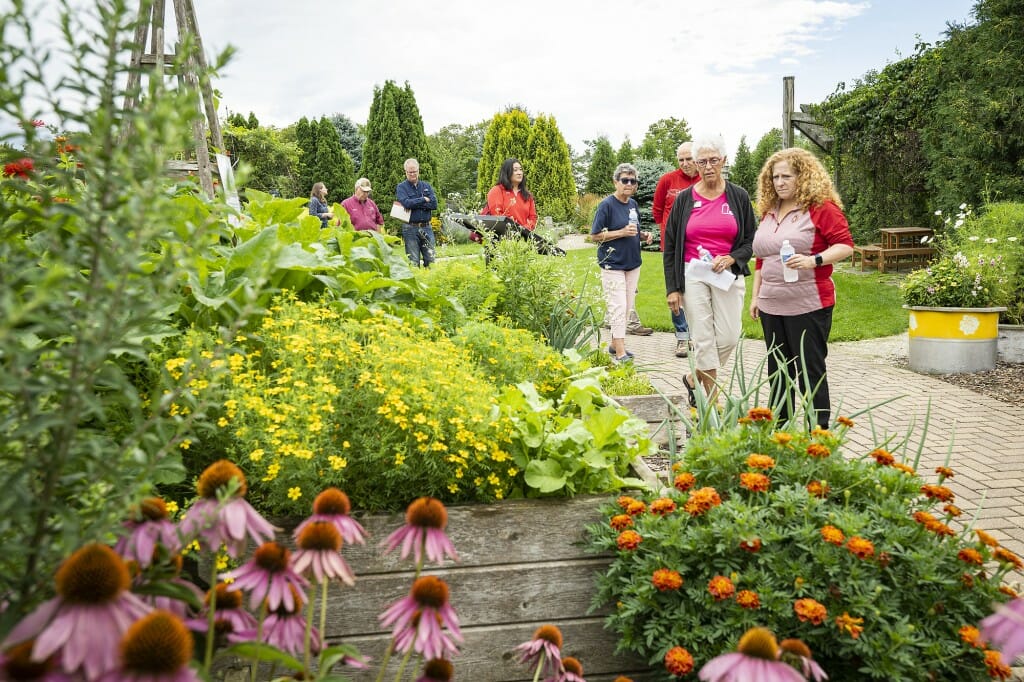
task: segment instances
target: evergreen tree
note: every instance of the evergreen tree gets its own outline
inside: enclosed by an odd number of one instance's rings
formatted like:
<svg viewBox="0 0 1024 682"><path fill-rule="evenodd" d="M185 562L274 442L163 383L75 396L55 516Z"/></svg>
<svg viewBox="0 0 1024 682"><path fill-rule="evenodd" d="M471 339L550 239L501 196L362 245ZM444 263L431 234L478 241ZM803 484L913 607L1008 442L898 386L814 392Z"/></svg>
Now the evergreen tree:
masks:
<svg viewBox="0 0 1024 682"><path fill-rule="evenodd" d="M632 163L635 161L636 155L631 143L629 136L627 135L624 140L617 153L617 163Z"/></svg>
<svg viewBox="0 0 1024 682"><path fill-rule="evenodd" d="M317 130L318 126L315 122L311 124L306 117L302 117L296 125L296 144L299 150L298 179L300 186L305 188L304 192L308 194L316 181L314 174Z"/></svg>
<svg viewBox="0 0 1024 682"><path fill-rule="evenodd" d="M402 146L402 137L395 98L395 92L399 90L392 81L387 81L383 87L375 87L365 131L365 142L362 156L361 175L369 179L374 189L374 199L386 216L395 197L395 187L405 179L403 162L412 155L406 153Z"/></svg>
<svg viewBox="0 0 1024 682"><path fill-rule="evenodd" d="M329 201L338 202L349 196L352 191L355 179L353 163L347 152L342 147L336 130L329 119L322 117L317 124L316 150L312 168L314 181L324 182L329 190Z"/></svg>
<svg viewBox="0 0 1024 682"><path fill-rule="evenodd" d="M661 119L650 125L638 152L641 158L664 160L676 166L676 150L681 143L692 139L692 134L685 119L670 118Z"/></svg>
<svg viewBox="0 0 1024 682"><path fill-rule="evenodd" d="M606 136L602 135L592 145L591 163L587 171L586 192L602 195L611 193L614 189L613 174L617 164L615 152Z"/></svg>
<svg viewBox="0 0 1024 682"><path fill-rule="evenodd" d="M780 128L774 128L763 135L756 146L752 154L752 167L756 169L755 173L759 173L764 164L771 155L782 149L782 132Z"/></svg>
<svg viewBox="0 0 1024 682"><path fill-rule="evenodd" d="M259 126L259 122L254 113L255 112L250 111L248 117L246 121L246 127L251 130L256 130Z"/></svg>
<svg viewBox="0 0 1024 682"><path fill-rule="evenodd" d="M228 115L226 120L228 125L239 128L247 128L247 122L246 118L239 113L232 113Z"/></svg>
<svg viewBox="0 0 1024 682"><path fill-rule="evenodd" d="M356 125L349 117L341 113L336 113L328 117L337 132L342 146L348 153L351 158L356 169L360 168L362 161L362 152L365 141L365 138Z"/></svg>
<svg viewBox="0 0 1024 682"><path fill-rule="evenodd" d="M745 134L740 139L735 155L729 170L729 180L745 188L753 199L756 195L757 183L760 167L755 165L753 155L746 142Z"/></svg>
<svg viewBox="0 0 1024 682"><path fill-rule="evenodd" d="M528 174L532 172L527 161L531 126L529 117L523 109L514 108L495 115L488 128L485 136L477 179L477 190L482 199L497 182L501 165L507 158L519 158Z"/></svg>
<svg viewBox="0 0 1024 682"><path fill-rule="evenodd" d="M400 126L401 148L406 158L416 158L420 167L420 177L435 184L433 161L423 123L413 91L407 81L401 90L392 83L395 90L395 106Z"/></svg>
<svg viewBox="0 0 1024 682"><path fill-rule="evenodd" d="M571 217L576 201L576 190L569 150L553 116L539 115L533 123L528 141L527 159L522 161L528 170L528 182L531 191L536 197L538 216L548 215L557 221L566 221Z"/></svg>

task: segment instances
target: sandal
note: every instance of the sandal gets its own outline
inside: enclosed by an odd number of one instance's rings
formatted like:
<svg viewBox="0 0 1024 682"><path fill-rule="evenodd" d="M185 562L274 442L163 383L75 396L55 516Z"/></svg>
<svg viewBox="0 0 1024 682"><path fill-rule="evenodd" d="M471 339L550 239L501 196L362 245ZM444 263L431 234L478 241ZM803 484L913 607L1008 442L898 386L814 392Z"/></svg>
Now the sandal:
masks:
<svg viewBox="0 0 1024 682"><path fill-rule="evenodd" d="M683 383L686 388L687 392L689 406L695 408L697 407L697 403L695 391L695 387L690 385L685 374L683 378Z"/></svg>

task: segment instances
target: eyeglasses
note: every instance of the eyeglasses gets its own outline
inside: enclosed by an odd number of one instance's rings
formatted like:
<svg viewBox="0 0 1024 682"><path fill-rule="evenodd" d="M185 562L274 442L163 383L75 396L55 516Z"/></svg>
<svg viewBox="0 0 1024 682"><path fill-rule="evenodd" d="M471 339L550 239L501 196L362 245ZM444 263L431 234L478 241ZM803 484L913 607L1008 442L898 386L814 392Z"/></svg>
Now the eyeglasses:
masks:
<svg viewBox="0 0 1024 682"><path fill-rule="evenodd" d="M618 182L627 185L638 185L638 179L634 178L619 178Z"/></svg>
<svg viewBox="0 0 1024 682"><path fill-rule="evenodd" d="M720 157L713 157L706 159L699 159L694 162L701 168L707 167L708 165L712 166L716 166L721 163L723 159Z"/></svg>

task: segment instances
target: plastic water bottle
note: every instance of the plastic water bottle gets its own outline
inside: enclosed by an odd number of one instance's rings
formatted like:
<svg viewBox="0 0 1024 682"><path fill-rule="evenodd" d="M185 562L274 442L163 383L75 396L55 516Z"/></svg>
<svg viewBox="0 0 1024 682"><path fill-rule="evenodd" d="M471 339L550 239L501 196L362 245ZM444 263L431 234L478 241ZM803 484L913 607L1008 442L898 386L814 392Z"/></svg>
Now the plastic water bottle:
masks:
<svg viewBox="0 0 1024 682"><path fill-rule="evenodd" d="M638 226L639 222L637 209L633 208L630 208L629 213L628 219L628 223L635 226Z"/></svg>
<svg viewBox="0 0 1024 682"><path fill-rule="evenodd" d="M711 264L713 261L713 257L711 253L701 245L698 245L697 250L700 260L706 263Z"/></svg>
<svg viewBox="0 0 1024 682"><path fill-rule="evenodd" d="M786 261L795 254L795 250L788 240L784 240L780 252L780 257L783 264L783 274L785 282L796 282L799 278L799 273L794 269L789 268L785 266Z"/></svg>

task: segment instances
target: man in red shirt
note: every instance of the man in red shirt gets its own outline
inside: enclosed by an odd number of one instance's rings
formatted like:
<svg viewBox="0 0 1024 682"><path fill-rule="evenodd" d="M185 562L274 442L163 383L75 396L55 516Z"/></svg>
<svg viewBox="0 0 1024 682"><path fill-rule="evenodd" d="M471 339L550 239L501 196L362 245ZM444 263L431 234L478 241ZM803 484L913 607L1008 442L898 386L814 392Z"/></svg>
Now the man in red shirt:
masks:
<svg viewBox="0 0 1024 682"><path fill-rule="evenodd" d="M699 180L698 168L693 159L691 142L685 141L677 149L677 160L680 168L665 174L659 179L654 196L652 210L654 220L659 224L660 228L662 250L664 250L666 224L676 197L681 192L687 189ZM683 358L688 357L689 348L689 330L682 307L678 314L671 314L677 341L675 356Z"/></svg>

